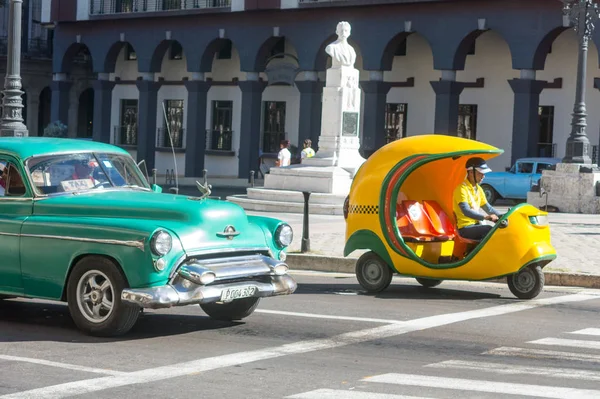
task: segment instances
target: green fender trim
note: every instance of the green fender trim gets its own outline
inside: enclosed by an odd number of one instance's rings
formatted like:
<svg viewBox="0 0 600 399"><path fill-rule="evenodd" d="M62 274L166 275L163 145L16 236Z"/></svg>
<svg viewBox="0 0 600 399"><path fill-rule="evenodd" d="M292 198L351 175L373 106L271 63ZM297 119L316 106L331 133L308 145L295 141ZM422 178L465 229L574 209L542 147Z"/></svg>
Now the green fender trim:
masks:
<svg viewBox="0 0 600 399"><path fill-rule="evenodd" d="M392 269L394 269L392 261L383 243L376 234L369 230L359 230L354 232L347 241L344 250L344 256L347 256L354 251L360 249L367 249L372 251L382 258Z"/></svg>

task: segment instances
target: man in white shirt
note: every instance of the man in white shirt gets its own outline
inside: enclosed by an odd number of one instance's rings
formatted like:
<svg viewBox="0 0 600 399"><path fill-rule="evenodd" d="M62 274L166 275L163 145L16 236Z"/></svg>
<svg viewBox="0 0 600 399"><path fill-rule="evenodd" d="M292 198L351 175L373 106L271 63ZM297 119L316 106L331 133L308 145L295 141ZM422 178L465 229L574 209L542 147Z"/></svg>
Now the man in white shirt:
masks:
<svg viewBox="0 0 600 399"><path fill-rule="evenodd" d="M280 149L276 163L276 166L279 167L285 166L289 166L291 162L291 154L288 148L290 144L290 141L286 139L287 140L282 140L280 144Z"/></svg>

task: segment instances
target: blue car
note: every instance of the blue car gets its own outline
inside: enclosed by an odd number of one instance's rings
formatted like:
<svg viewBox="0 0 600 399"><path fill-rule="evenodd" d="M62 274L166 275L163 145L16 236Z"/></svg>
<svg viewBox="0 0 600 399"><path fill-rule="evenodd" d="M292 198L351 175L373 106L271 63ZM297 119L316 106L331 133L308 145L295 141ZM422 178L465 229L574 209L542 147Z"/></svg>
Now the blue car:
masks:
<svg viewBox="0 0 600 399"><path fill-rule="evenodd" d="M504 172L491 172L486 174L481 186L486 196L488 203L493 204L497 199L520 200L526 200L527 196L527 192L531 191L532 185L537 184L542 175L542 171L555 168L556 164L561 162L561 158L523 158L518 160L511 168Z"/></svg>

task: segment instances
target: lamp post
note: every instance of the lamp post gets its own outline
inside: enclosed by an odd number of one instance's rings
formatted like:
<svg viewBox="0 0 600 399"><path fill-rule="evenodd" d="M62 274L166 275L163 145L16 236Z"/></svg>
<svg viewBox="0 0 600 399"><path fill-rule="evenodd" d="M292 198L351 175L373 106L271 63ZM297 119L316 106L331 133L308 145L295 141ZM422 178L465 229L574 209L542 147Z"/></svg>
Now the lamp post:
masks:
<svg viewBox="0 0 600 399"><path fill-rule="evenodd" d="M564 163L572 163L591 164L590 143L586 133L586 108L585 103L588 45L594 29L594 21L600 17L597 3L593 0L563 0L564 5L563 12L569 19L571 24L577 33L579 41L577 75L576 90L574 107L571 125L572 127L570 135L566 143L566 154L562 161Z"/></svg>
<svg viewBox="0 0 600 399"><path fill-rule="evenodd" d="M24 125L22 115L22 88L20 72L21 42L22 0L8 0L9 11L8 26L8 42L7 65L2 104L3 110L2 119L0 123L0 136L9 136L24 137L28 135L27 127Z"/></svg>

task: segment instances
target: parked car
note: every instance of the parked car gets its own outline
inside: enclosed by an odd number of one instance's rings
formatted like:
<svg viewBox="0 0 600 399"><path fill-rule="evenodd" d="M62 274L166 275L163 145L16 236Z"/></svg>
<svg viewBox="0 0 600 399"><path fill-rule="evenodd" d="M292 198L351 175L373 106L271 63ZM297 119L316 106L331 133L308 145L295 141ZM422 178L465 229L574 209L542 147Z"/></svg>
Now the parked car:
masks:
<svg viewBox="0 0 600 399"><path fill-rule="evenodd" d="M553 167L562 160L558 158L523 158L517 160L515 164L509 169L503 172L491 172L486 174L481 186L489 203L492 204L499 199L522 200L526 200L527 196L527 192L531 191L532 185L537 184L541 178L543 170L555 168Z"/></svg>
<svg viewBox="0 0 600 399"><path fill-rule="evenodd" d="M202 186L198 197L161 193L161 187L150 184L127 151L108 144L70 139L68 138L0 138L0 163L5 167L1 177L6 190L0 198L0 249L3 259L0 265L0 300L12 297L40 298L67 302L73 320L80 329L94 335L122 335L133 327L142 308L161 308L197 304L213 319L236 320L249 316L256 308L261 297L292 294L298 285L288 273L285 251L292 241L293 233L289 225L278 219L248 215L237 204L209 198L209 187Z"/></svg>

